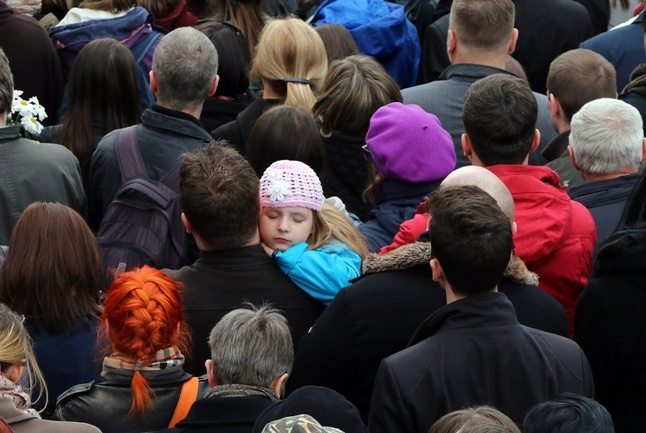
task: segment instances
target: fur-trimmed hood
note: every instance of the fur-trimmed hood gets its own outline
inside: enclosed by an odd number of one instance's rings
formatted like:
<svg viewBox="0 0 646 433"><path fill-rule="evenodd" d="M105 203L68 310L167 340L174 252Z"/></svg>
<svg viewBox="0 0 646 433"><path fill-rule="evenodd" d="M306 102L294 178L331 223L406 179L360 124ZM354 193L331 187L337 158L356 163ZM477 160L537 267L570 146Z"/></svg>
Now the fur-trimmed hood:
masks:
<svg viewBox="0 0 646 433"><path fill-rule="evenodd" d="M380 256L374 253L369 254L363 262L362 269L362 274L370 274L374 273L398 270L405 270L420 265L429 263L431 259L431 244L428 242L415 242L415 243L404 245L386 254ZM515 282L523 284L534 285L538 285L538 275L528 270L524 262L514 253L509 265L504 274L505 277Z"/></svg>

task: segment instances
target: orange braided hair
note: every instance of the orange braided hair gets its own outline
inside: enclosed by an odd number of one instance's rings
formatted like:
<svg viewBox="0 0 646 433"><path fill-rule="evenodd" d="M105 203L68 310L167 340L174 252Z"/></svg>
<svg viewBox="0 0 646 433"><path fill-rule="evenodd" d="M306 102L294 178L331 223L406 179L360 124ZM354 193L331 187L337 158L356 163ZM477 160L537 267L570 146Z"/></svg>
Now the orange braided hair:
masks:
<svg viewBox="0 0 646 433"><path fill-rule="evenodd" d="M180 295L180 285L163 272L147 266L143 266L121 274L114 281L108 289L102 317L102 325L104 333L107 324L107 336L114 351L119 352L137 362L146 365L152 361L157 351L176 345L182 352L186 353L190 337L185 321ZM130 414L141 413L150 408L152 391L143 375L138 370L134 373L131 385L132 393L132 402Z"/></svg>

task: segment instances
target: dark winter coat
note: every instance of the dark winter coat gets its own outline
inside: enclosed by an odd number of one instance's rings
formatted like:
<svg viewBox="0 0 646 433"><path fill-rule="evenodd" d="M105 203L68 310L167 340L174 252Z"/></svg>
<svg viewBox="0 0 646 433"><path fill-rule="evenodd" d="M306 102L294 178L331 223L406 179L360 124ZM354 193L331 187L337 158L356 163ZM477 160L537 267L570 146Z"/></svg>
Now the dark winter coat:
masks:
<svg viewBox="0 0 646 433"><path fill-rule="evenodd" d="M186 370L194 374L201 374L204 370L204 362L211 357L210 349L207 343L210 331L224 315L235 309L244 307L244 302L250 302L257 306L267 303L282 311L292 330L292 335L295 342L306 333L324 309L324 305L307 294L292 282L290 278L283 273L273 259L266 254L260 245L213 252L202 252L199 258L192 266L188 266L176 271L165 271L184 285L183 305L187 323L192 332L193 356L185 365Z"/></svg>
<svg viewBox="0 0 646 433"><path fill-rule="evenodd" d="M589 360L595 379L596 399L608 409L614 421L616 433L631 433L643 430L646 420L646 346L646 322L643 317L646 303L646 226L642 222L641 226L620 230L609 237L605 244L601 245L595 259L593 274L577 305L575 320L575 341L580 344Z"/></svg>
<svg viewBox="0 0 646 433"><path fill-rule="evenodd" d="M594 385L589 365L580 347L567 338L526 327L519 324L512 304L503 293L490 292L466 297L451 303L433 313L418 329L411 341L410 347L383 360L380 366L375 383L368 426L371 433L425 433L436 420L447 413L470 406L484 404L493 405L520 425L531 407L565 391L593 398Z"/></svg>
<svg viewBox="0 0 646 433"><path fill-rule="evenodd" d="M329 387L342 394L358 408L363 418L367 421L371 395L379 364L382 359L404 349L417 328L431 313L446 305L445 291L433 280L430 265L430 243L419 242L403 246L383 256L370 255L365 262L364 271L368 273L350 286L342 289L301 342L296 354L292 376L288 384L293 390L310 384ZM568 332L566 316L563 308L558 302L538 288L536 275L528 271L520 259L515 257L499 286L499 290L508 296L518 313L519 321L525 325L566 336Z"/></svg>
<svg viewBox="0 0 646 433"><path fill-rule="evenodd" d="M368 242L370 251L377 252L384 246L389 245L399 230L400 224L412 218L415 214L421 201L432 193L440 184L443 179L435 181L415 184L401 181L386 179L379 185L377 193L377 205L370 211L367 221L358 228Z"/></svg>
<svg viewBox="0 0 646 433"><path fill-rule="evenodd" d="M323 139L327 159L327 163L321 175L321 181L325 197L337 196L344 202L347 211L355 214L363 221L368 220L368 214L372 206L363 199L362 195L369 182L369 164L362 146L365 146L365 132L349 134L335 132L329 137Z"/></svg>

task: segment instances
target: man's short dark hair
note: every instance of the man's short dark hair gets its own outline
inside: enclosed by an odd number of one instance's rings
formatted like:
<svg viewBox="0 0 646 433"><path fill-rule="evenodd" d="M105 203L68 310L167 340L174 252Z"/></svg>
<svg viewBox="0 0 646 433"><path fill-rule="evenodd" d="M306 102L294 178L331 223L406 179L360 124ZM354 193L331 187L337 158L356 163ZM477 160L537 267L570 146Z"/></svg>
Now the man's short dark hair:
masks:
<svg viewBox="0 0 646 433"><path fill-rule="evenodd" d="M611 63L598 53L585 49L573 49L562 54L552 61L547 78L547 86L548 92L553 94L559 102L568 121L572 121L572 116L582 108L588 102L601 98L615 98L617 93L615 68Z"/></svg>
<svg viewBox="0 0 646 433"><path fill-rule="evenodd" d="M532 408L524 419L523 433L615 433L612 418L606 408L593 399L570 393L564 393L551 400L537 405Z"/></svg>
<svg viewBox="0 0 646 433"><path fill-rule="evenodd" d="M466 133L470 139L474 151L485 166L500 164L522 164L529 153L534 139L538 112L538 105L535 97L528 83L517 77L507 74L500 73L491 75L475 82L466 94L463 112L463 120Z"/></svg>
<svg viewBox="0 0 646 433"><path fill-rule="evenodd" d="M482 51L495 51L508 49L514 27L515 7L512 0L454 0L451 5L449 28L453 30L459 41L470 48Z"/></svg>
<svg viewBox="0 0 646 433"><path fill-rule="evenodd" d="M464 186L441 187L432 194L429 200L429 209L432 217L430 223L430 235L433 257L439 261L447 280L456 294L466 296L491 291L498 285L509 262L513 246L510 220L502 211L493 197L477 186L466 185Z"/></svg>
<svg viewBox="0 0 646 433"><path fill-rule="evenodd" d="M180 200L183 212L195 231L207 245L209 250L220 250L241 247L250 241L257 232L260 211L259 196L259 179L249 163L238 152L231 148L223 141L214 141L193 153L184 154L180 172Z"/></svg>

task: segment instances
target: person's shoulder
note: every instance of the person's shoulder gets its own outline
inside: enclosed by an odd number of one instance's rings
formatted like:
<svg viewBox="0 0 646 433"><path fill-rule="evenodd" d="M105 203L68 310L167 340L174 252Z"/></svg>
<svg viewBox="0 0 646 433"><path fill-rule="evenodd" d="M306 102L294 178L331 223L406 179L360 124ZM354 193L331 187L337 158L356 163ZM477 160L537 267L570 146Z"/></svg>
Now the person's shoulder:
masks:
<svg viewBox="0 0 646 433"><path fill-rule="evenodd" d="M416 104L422 106L422 104L430 102L428 100L429 96L442 90L451 84L446 80L437 80L431 82L407 88L401 91L403 99L405 104Z"/></svg>
<svg viewBox="0 0 646 433"><path fill-rule="evenodd" d="M101 433L100 429L93 425L86 423L66 421L64 422L52 420L36 419L25 420L24 429L14 431L27 432L38 432L59 433Z"/></svg>
<svg viewBox="0 0 646 433"><path fill-rule="evenodd" d="M554 358L566 363L570 361L580 362L580 358L584 357L583 352L579 345L569 338L540 330L521 325L544 350L544 353L551 353Z"/></svg>
<svg viewBox="0 0 646 433"><path fill-rule="evenodd" d="M79 384L73 386L59 396L57 400L57 406L65 405L76 398L82 395L89 393L93 388L95 384L95 381Z"/></svg>

